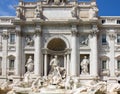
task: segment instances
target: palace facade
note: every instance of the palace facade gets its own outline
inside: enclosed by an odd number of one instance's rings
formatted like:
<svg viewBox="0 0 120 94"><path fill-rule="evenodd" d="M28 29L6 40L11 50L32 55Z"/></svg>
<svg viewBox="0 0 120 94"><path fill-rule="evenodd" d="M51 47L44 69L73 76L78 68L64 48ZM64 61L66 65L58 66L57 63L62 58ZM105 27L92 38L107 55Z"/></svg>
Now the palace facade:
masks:
<svg viewBox="0 0 120 94"><path fill-rule="evenodd" d="M83 1L78 2L72 1L62 1L58 0L54 1L50 0L46 1L26 2L19 0L19 4L16 7L16 16L12 17L10 16L6 17L2 16L0 18L0 79L5 80L11 76L15 79L19 79L23 77L26 71L25 65L30 55L34 62L34 72L33 70L34 75L47 76L50 70L50 60L57 54L59 61L59 66L66 69L66 75L78 77L82 80L87 80L98 79L106 81L120 82L120 17L110 16L98 16L98 8L95 0ZM88 74L84 75L81 74L81 62L83 59L85 55L89 61L88 70Z"/></svg>

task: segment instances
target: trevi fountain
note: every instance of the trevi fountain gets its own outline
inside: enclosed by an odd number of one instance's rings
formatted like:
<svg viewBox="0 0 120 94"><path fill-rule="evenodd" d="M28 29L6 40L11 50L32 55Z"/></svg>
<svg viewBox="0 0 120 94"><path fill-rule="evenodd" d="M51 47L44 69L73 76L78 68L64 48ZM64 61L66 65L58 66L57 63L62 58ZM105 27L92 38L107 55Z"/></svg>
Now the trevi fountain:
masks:
<svg viewBox="0 0 120 94"><path fill-rule="evenodd" d="M0 60L2 63L2 72L0 78L0 94L120 94L120 47L120 34L117 35L119 27L120 21L120 17L98 17L98 8L95 0L83 0L83 2L77 2L74 0L38 0L35 2L24 2L24 0L19 0L19 4L15 7L16 9L16 17L0 17Z"/></svg>
<svg viewBox="0 0 120 94"><path fill-rule="evenodd" d="M50 62L50 64L51 68L49 73L48 76L41 77L39 76L35 77L33 71L34 66L33 61L31 57L31 55L29 58L25 66L26 68L27 66L27 72L26 72L22 81L13 81L15 80L11 77L5 82L0 85L0 94L118 94L118 91L120 91L120 84L114 84L116 83L111 84L103 81L98 80L94 80L82 82L80 81L79 77L76 77L66 76L66 71L64 68L60 67L59 66L59 62L56 55L55 55L53 59ZM84 58L82 61L80 66L82 67L82 75L84 75L84 76L88 74L88 66L89 62L85 55ZM34 77L36 78L33 78Z"/></svg>

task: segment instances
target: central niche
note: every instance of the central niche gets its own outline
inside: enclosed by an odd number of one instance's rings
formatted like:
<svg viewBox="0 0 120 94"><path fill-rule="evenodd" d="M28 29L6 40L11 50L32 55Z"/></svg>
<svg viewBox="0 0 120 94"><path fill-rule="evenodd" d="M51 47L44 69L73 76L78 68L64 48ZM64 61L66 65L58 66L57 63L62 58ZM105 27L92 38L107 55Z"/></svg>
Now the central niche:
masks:
<svg viewBox="0 0 120 94"><path fill-rule="evenodd" d="M66 47L66 43L61 39L59 38L55 38L51 40L48 44L47 48L54 51L64 51Z"/></svg>

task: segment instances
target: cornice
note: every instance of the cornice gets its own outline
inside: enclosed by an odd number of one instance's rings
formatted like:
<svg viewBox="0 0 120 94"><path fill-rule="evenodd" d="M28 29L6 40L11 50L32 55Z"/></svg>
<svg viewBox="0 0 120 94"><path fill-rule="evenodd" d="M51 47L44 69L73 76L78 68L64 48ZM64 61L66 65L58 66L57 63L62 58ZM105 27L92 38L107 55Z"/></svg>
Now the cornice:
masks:
<svg viewBox="0 0 120 94"><path fill-rule="evenodd" d="M34 25L38 24L43 25L57 25L55 24L60 25L73 25L71 24L77 25L81 25L86 24L84 25L89 24L94 24L92 23L98 24L98 20L89 20L85 21L81 19L75 19L61 20L52 20L46 21L42 19L34 19L30 21L20 20L15 20L17 19L13 20L12 24L13 23L15 25L28 25L33 24Z"/></svg>

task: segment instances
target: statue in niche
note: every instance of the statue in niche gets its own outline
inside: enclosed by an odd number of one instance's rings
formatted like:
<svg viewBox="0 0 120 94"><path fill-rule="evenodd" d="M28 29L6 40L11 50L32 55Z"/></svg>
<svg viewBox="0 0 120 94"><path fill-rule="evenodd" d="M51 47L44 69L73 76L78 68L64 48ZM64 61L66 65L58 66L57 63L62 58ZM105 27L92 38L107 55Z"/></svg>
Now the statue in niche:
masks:
<svg viewBox="0 0 120 94"><path fill-rule="evenodd" d="M59 63L58 58L56 55L50 62L51 70L50 69L50 74L52 78L51 80L51 84L56 85L59 83L61 83L59 82L63 79L62 78L60 71L60 67L57 65L59 64L58 61Z"/></svg>
<svg viewBox="0 0 120 94"><path fill-rule="evenodd" d="M26 37L27 45L28 46L33 46L34 44L34 40L30 37Z"/></svg>
<svg viewBox="0 0 120 94"><path fill-rule="evenodd" d="M25 66L27 68L27 72L33 72L34 68L34 64L33 61L32 56L29 56L29 57Z"/></svg>
<svg viewBox="0 0 120 94"><path fill-rule="evenodd" d="M81 74L86 74L84 75L88 74L88 70L89 60L88 61L87 56L84 56L84 58L81 63L80 66L81 64Z"/></svg>
<svg viewBox="0 0 120 94"><path fill-rule="evenodd" d="M71 13L72 17L76 17L77 18L78 17L77 10L77 6L74 6L71 11Z"/></svg>
<svg viewBox="0 0 120 94"><path fill-rule="evenodd" d="M58 62L59 64L58 57L57 56L53 56L55 57L50 61L51 71L53 71L57 66L58 68Z"/></svg>
<svg viewBox="0 0 120 94"><path fill-rule="evenodd" d="M38 5L35 10L35 18L38 18L42 19L43 14L42 9L40 5Z"/></svg>

